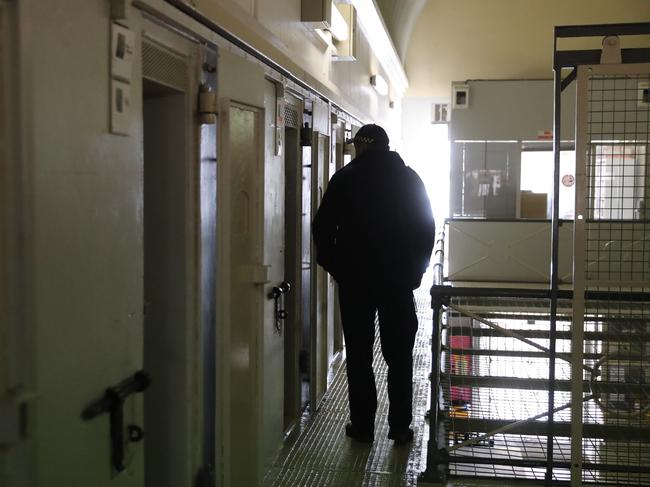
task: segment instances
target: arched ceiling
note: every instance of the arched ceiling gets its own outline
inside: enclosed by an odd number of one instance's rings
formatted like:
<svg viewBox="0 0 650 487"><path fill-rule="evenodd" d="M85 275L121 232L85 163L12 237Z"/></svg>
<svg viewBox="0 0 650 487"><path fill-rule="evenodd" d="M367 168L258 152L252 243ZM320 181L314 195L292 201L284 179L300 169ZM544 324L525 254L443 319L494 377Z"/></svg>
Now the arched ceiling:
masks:
<svg viewBox="0 0 650 487"><path fill-rule="evenodd" d="M419 15L426 4L430 0L375 0L379 8L384 21L387 27L399 56L404 61L413 29Z"/></svg>
<svg viewBox="0 0 650 487"><path fill-rule="evenodd" d="M402 57L410 85L406 96L449 97L451 81L471 79L509 79L552 78L553 28L558 25L577 25L611 23L650 22L650 0L394 0L376 0L399 53ZM641 45L650 46L650 40L623 38L621 42L623 48ZM589 43L559 47L566 48L600 48L601 39L592 39Z"/></svg>

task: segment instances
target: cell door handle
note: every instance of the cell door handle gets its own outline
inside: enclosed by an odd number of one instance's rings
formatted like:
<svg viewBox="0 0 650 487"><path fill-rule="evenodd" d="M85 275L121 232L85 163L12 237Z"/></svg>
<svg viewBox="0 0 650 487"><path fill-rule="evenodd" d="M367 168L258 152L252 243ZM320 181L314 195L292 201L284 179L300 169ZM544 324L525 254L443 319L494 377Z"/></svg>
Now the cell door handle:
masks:
<svg viewBox="0 0 650 487"><path fill-rule="evenodd" d="M277 286L274 286L268 296L268 298L274 300L274 311L275 329L279 335L282 333L282 321L287 318L287 313L284 307L284 295L288 293L291 289L291 283L284 281Z"/></svg>
<svg viewBox="0 0 650 487"><path fill-rule="evenodd" d="M150 384L151 380L148 374L143 371L139 371L117 384L106 389L104 396L91 404L82 411L82 420L90 420L103 413L109 413L110 419L110 432L112 453L111 458L114 469L118 472L125 470L124 459L124 428L123 405L125 400L129 395L146 390ZM140 441L144 434L143 429L135 425L129 425L129 441Z"/></svg>

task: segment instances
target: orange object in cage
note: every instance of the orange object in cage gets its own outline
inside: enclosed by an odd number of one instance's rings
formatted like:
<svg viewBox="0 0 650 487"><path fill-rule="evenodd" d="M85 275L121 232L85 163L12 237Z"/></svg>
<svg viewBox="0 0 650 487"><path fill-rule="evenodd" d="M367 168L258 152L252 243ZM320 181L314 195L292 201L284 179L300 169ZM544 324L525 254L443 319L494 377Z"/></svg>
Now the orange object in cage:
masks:
<svg viewBox="0 0 650 487"><path fill-rule="evenodd" d="M461 353L453 353L464 350L471 349L472 345L472 338L469 336L464 336L451 336L449 340L449 344L451 351L451 373L457 375L471 375L472 359L469 355ZM453 405L457 405L470 404L472 399L472 387L451 386L450 391L451 400Z"/></svg>

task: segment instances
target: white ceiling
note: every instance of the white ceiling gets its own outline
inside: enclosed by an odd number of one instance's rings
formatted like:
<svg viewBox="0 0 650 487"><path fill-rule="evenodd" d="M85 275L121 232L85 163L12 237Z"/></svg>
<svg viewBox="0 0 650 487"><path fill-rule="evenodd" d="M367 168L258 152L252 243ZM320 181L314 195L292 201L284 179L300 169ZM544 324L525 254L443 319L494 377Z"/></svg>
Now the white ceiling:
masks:
<svg viewBox="0 0 650 487"><path fill-rule="evenodd" d="M404 62L410 85L406 96L449 97L451 81L470 79L511 79L552 78L553 28L559 25L577 25L611 23L650 22L650 0L375 0L380 8L397 50ZM621 42L623 48L641 45L650 48L650 38L640 39L623 38ZM591 39L590 42L559 46L566 48L600 47L601 39Z"/></svg>

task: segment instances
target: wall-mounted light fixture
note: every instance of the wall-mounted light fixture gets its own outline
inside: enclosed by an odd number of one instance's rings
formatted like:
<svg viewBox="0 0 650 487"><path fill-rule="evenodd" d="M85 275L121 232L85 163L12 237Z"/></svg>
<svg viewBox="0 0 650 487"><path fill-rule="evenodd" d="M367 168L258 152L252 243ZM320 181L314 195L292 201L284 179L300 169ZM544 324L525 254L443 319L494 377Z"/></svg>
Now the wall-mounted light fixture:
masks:
<svg viewBox="0 0 650 487"><path fill-rule="evenodd" d="M384 96L388 95L389 88L388 84L384 78L379 74L375 74L370 77L370 84L372 85L379 95Z"/></svg>

